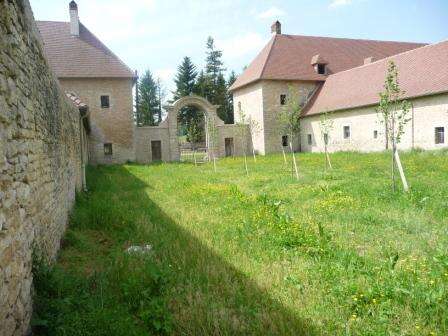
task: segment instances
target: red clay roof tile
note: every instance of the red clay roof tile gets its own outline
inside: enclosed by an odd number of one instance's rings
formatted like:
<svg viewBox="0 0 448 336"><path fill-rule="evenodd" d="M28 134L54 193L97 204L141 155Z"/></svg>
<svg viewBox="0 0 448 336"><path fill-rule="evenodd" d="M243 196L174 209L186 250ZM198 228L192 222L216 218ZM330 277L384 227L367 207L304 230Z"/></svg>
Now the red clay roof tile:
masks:
<svg viewBox="0 0 448 336"><path fill-rule="evenodd" d="M237 80L230 89L232 91L261 79L288 80L301 80L324 81L327 76L318 74L310 63L314 55L318 55L327 62L327 74L332 74L362 65L366 57L373 57L377 60L409 50L423 46L425 44L412 43L336 38L276 34Z"/></svg>
<svg viewBox="0 0 448 336"><path fill-rule="evenodd" d="M382 93L389 61L393 61L397 65L400 88L405 91L403 98L411 98L439 93L448 92L448 40L432 45L428 45L349 70L330 75L304 109L303 116L307 116L322 113L328 111L344 110L357 107L373 105L379 103L379 91Z"/></svg>
<svg viewBox="0 0 448 336"><path fill-rule="evenodd" d="M126 78L131 78L135 77L134 72L129 68L125 64L82 24L80 24L80 33L79 37L70 35L70 23L66 22L42 21L37 21L37 25L42 37L44 44L44 49L50 65L58 78L67 78L71 77L80 78L91 78L100 77L113 78L117 77Z"/></svg>

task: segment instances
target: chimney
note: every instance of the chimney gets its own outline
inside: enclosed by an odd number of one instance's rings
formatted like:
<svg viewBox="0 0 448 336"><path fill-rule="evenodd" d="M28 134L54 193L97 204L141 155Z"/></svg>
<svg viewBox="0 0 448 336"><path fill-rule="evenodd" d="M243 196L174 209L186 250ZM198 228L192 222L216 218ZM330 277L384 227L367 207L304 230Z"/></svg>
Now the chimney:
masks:
<svg viewBox="0 0 448 336"><path fill-rule="evenodd" d="M78 11L78 7L75 1L71 1L69 5L70 19L70 31L72 36L79 36L79 22Z"/></svg>
<svg viewBox="0 0 448 336"><path fill-rule="evenodd" d="M274 35L281 34L281 23L278 21L276 21L272 24L271 29L271 33Z"/></svg>
<svg viewBox="0 0 448 336"><path fill-rule="evenodd" d="M369 64L375 61L374 57L367 57L369 58L365 58L364 61L364 65Z"/></svg>

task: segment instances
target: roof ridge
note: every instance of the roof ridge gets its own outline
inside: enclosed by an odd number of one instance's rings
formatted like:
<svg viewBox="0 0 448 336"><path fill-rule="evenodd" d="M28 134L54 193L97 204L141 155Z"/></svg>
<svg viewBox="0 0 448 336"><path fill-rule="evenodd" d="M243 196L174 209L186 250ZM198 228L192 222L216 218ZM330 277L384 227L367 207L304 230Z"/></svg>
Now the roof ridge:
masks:
<svg viewBox="0 0 448 336"><path fill-rule="evenodd" d="M424 48L432 47L445 42L448 42L448 40L443 40L445 41L436 42L438 43L424 45L415 49L408 50L394 55L388 56L383 58L367 64L363 64L359 66L344 70L332 74L327 77L327 80L332 77L339 74L355 70L361 68L366 67L382 62L386 62L386 61L399 56L413 52L415 52Z"/></svg>
<svg viewBox="0 0 448 336"><path fill-rule="evenodd" d="M280 34L283 36L297 37L318 38L330 39L345 40L357 41L376 42L382 42L397 43L412 44L416 44L429 45L429 43L425 42L412 42L406 41L386 40L358 38L340 37L324 36L309 35L289 34Z"/></svg>
<svg viewBox="0 0 448 336"><path fill-rule="evenodd" d="M267 64L269 60L277 38L277 34L271 38L272 42L272 44L270 40L271 47L270 45L269 51L264 62L261 72L259 77L262 78Z"/></svg>

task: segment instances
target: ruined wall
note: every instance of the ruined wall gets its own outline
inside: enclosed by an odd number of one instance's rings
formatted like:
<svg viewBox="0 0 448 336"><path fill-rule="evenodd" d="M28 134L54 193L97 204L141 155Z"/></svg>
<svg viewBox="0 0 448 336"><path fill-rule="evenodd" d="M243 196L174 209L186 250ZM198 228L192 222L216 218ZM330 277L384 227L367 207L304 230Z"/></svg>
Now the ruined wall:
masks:
<svg viewBox="0 0 448 336"><path fill-rule="evenodd" d="M54 258L58 250L61 237L67 224L68 214L74 202L76 188L81 186L81 171L79 133L79 111L68 102L45 61L41 42L34 23L28 0L0 0L0 335L22 335L27 332L32 309L31 294L32 275L31 270L33 249L47 258Z"/></svg>

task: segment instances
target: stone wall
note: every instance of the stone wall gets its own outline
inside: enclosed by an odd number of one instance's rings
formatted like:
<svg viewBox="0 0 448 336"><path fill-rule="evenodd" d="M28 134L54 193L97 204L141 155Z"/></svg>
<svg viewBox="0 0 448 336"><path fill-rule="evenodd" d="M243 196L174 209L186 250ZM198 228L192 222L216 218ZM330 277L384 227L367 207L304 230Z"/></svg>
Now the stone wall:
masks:
<svg viewBox="0 0 448 336"><path fill-rule="evenodd" d="M257 122L261 129L258 133L254 135L253 143L256 151L261 154L265 154L279 152L283 149L281 147L282 141L282 128L278 121L278 116L283 107L280 103L280 96L283 94L288 95L290 85L299 93L301 99L305 100L316 87L315 82L297 81L263 80L240 89L233 92L234 100L234 111L238 111L240 106L245 114ZM299 150L299 139L293 144L295 150ZM238 120L238 116L235 112L235 120Z"/></svg>
<svg viewBox="0 0 448 336"><path fill-rule="evenodd" d="M76 188L81 188L81 173L79 111L68 101L60 88L45 59L41 42L33 19L28 0L0 0L0 332L0 336L21 335L27 334L32 308L31 292L32 282L31 266L33 250L49 259L54 258L59 248L60 241L67 224L69 212L74 202Z"/></svg>
<svg viewBox="0 0 448 336"><path fill-rule="evenodd" d="M89 106L89 115L91 130L89 137L89 161L93 164L99 164L122 163L135 160L134 143L133 100L132 92L133 84L133 79L128 78L60 78L61 85L67 91L74 92L81 100L81 101ZM102 108L100 98L103 94L109 96L110 102L110 108ZM110 155L104 155L104 143L111 143L113 153Z"/></svg>
<svg viewBox="0 0 448 336"><path fill-rule="evenodd" d="M329 115L334 122L332 130L329 135L328 151L360 151L365 152L385 150L385 138L384 125L380 123L380 117L377 113L374 106L335 112ZM404 133L398 148L405 150L414 148L429 149L440 149L448 146L447 136L448 128L448 94L441 94L432 96L422 97L410 100L413 107L407 116L412 118L404 128ZM303 151L324 152L324 145L319 126L320 116L316 115L302 118L302 133L301 142ZM444 127L445 133L445 142L441 144L435 144L435 127ZM350 126L350 137L344 140L343 131L344 126ZM307 143L309 135L311 136L311 144ZM377 137L373 136L376 130Z"/></svg>

